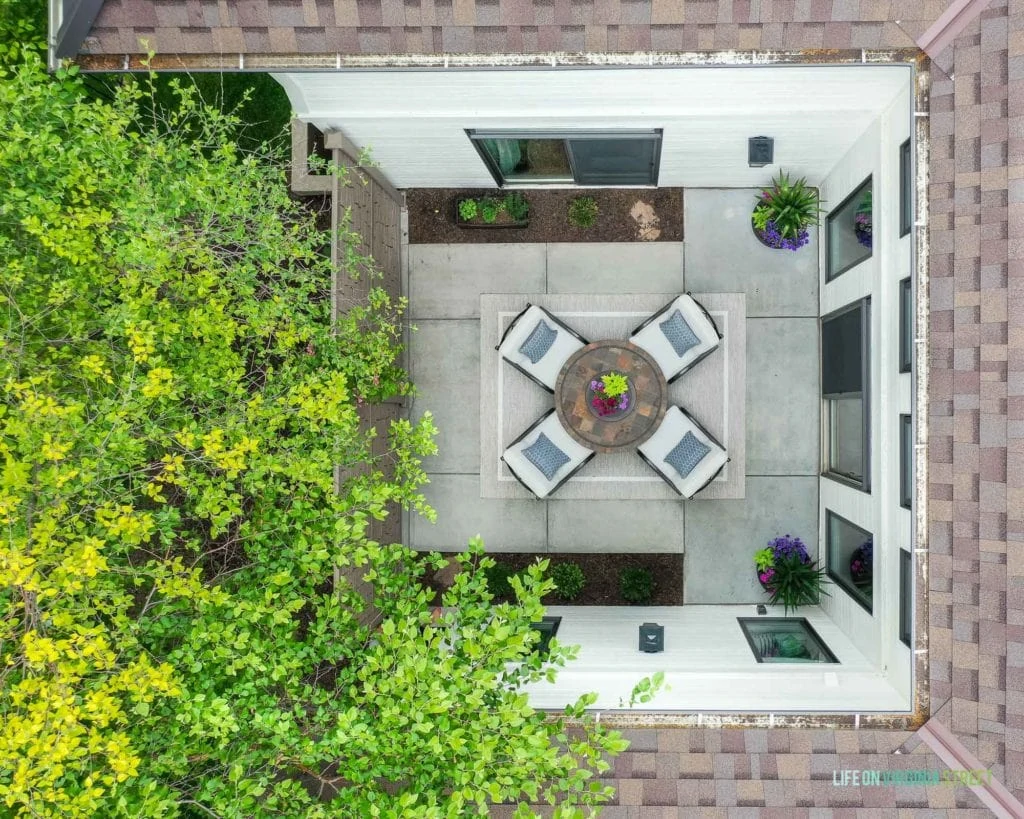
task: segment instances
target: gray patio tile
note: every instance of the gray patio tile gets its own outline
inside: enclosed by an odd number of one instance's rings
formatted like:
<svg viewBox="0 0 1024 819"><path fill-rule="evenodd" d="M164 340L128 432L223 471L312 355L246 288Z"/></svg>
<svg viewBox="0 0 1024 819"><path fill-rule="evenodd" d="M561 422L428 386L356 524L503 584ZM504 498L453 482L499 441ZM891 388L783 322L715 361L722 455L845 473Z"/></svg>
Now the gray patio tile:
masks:
<svg viewBox="0 0 1024 819"><path fill-rule="evenodd" d="M656 243L561 243L547 245L547 293L583 293L594 294L617 293L677 293L683 290L683 244L674 242Z"/></svg>
<svg viewBox="0 0 1024 819"><path fill-rule="evenodd" d="M436 440L439 450L438 455L424 459L424 467L429 473L478 472L480 460L479 412L473 411L480 402L480 358L479 321L470 319L454 320L421 319L416 322L417 330L411 335L409 352L411 372L419 393L412 404L411 415L416 420L429 410L439 431Z"/></svg>
<svg viewBox="0 0 1024 819"><path fill-rule="evenodd" d="M410 547L417 549L462 550L470 538L479 534L489 552L541 551L546 544L546 505L536 500L480 499L479 475L442 475L430 474L430 484L423 488L426 501L437 511L438 523L432 524L416 514L411 515L408 536Z"/></svg>
<svg viewBox="0 0 1024 819"><path fill-rule="evenodd" d="M423 318L479 318L479 297L481 293L536 293L545 291L545 244L485 244L409 245L409 297L411 317L414 321Z"/></svg>
<svg viewBox="0 0 1024 819"><path fill-rule="evenodd" d="M807 318L784 319L763 318L747 320L746 443L746 475L818 475L820 463L820 441L819 426L820 400L817 319Z"/></svg>
<svg viewBox="0 0 1024 819"><path fill-rule="evenodd" d="M818 477L747 477L745 500L712 500L687 502L684 526L686 553L684 568L684 601L688 604L764 603L765 596L756 580L752 558L753 552L775 536L788 533L802 538L813 552L817 542L818 516Z"/></svg>
<svg viewBox="0 0 1024 819"><path fill-rule="evenodd" d="M550 552L563 552L679 553L684 549L683 535L684 503L680 501L636 500L612 501L608 500L592 501L579 500L561 501L554 499L548 502L548 539Z"/></svg>
<svg viewBox="0 0 1024 819"><path fill-rule="evenodd" d="M750 219L756 189L688 189L685 194L684 220L685 250L685 290L697 292L746 292L747 318L770 316L818 316L818 256L817 231L812 229L809 245L796 252L765 248L752 234Z"/></svg>

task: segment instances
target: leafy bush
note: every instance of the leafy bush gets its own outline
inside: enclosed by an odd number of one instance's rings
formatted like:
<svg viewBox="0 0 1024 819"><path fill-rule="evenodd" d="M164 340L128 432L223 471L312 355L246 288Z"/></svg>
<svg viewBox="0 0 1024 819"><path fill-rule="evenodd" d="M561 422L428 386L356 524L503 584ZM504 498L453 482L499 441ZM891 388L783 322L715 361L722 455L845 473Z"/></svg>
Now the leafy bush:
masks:
<svg viewBox="0 0 1024 819"><path fill-rule="evenodd" d="M620 580L622 597L630 604L641 605L648 604L653 597L654 581L652 574L648 569L640 567L631 567L623 570Z"/></svg>
<svg viewBox="0 0 1024 819"><path fill-rule="evenodd" d="M591 196L582 196L574 199L570 202L568 209L568 220L573 226L586 229L591 227L595 224L599 211L596 201Z"/></svg>
<svg viewBox="0 0 1024 819"><path fill-rule="evenodd" d="M458 210L460 218L464 221L470 221L476 217L478 213L478 206L476 200L471 198L467 198L460 201L458 205Z"/></svg>
<svg viewBox="0 0 1024 819"><path fill-rule="evenodd" d="M523 194L519 193L510 193L505 198L503 203L505 209L514 221L523 221L528 218L529 212L529 203Z"/></svg>
<svg viewBox="0 0 1024 819"><path fill-rule="evenodd" d="M490 566L485 569L485 573L488 589L494 597L503 599L513 597L513 590L510 581L511 577L515 575L514 570L507 564L500 562L495 562L493 566Z"/></svg>
<svg viewBox="0 0 1024 819"><path fill-rule="evenodd" d="M498 215L504 208L504 203L489 197L480 200L479 209L482 220L488 224L493 224L496 220Z"/></svg>
<svg viewBox="0 0 1024 819"><path fill-rule="evenodd" d="M585 585L585 576L581 567L576 562L566 562L554 566L551 570L551 577L555 584L559 596L566 600L574 600L579 596Z"/></svg>

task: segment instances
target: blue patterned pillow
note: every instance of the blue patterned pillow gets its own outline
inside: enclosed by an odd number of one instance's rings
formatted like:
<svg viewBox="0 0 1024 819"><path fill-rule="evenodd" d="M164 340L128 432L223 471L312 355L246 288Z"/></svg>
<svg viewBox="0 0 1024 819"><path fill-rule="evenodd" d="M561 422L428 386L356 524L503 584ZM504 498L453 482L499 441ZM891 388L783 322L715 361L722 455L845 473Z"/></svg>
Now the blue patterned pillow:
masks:
<svg viewBox="0 0 1024 819"><path fill-rule="evenodd" d="M526 340L519 348L519 352L528 358L535 364L548 352L558 333L545 322L541 320L530 334Z"/></svg>
<svg viewBox="0 0 1024 819"><path fill-rule="evenodd" d="M687 432L680 442L669 452L665 459L683 478L687 477L706 455L710 451L709 447L695 437L691 432Z"/></svg>
<svg viewBox="0 0 1024 819"><path fill-rule="evenodd" d="M700 340L694 333L677 308L669 318L658 324L661 330L679 357L683 357L689 349L699 344Z"/></svg>
<svg viewBox="0 0 1024 819"><path fill-rule="evenodd" d="M541 432L536 442L522 451L523 455L550 481L562 466L569 462L570 458Z"/></svg>

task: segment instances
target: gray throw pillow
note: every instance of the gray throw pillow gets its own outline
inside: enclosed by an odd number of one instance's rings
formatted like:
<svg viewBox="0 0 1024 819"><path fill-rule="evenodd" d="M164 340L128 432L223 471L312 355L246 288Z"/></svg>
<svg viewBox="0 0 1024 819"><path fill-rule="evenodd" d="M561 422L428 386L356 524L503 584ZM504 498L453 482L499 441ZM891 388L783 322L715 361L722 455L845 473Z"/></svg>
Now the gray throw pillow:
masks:
<svg viewBox="0 0 1024 819"><path fill-rule="evenodd" d="M669 452L665 459L683 478L687 477L711 449L697 438L691 432L687 432L680 442Z"/></svg>
<svg viewBox="0 0 1024 819"><path fill-rule="evenodd" d="M528 358L535 365L548 352L558 333L542 319L519 348L519 352Z"/></svg>
<svg viewBox="0 0 1024 819"><path fill-rule="evenodd" d="M523 455L550 481L562 466L569 462L570 458L541 432L536 442L522 451Z"/></svg>
<svg viewBox="0 0 1024 819"><path fill-rule="evenodd" d="M679 357L683 357L688 350L701 342L677 308L669 318L658 324L661 330Z"/></svg>

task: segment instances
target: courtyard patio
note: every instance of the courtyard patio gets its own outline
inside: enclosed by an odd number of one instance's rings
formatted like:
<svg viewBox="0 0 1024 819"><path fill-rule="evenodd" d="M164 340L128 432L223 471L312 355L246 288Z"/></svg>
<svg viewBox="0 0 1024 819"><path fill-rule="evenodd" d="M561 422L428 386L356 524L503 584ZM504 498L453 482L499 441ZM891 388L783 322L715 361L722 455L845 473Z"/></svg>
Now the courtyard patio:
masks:
<svg viewBox="0 0 1024 819"><path fill-rule="evenodd" d="M413 244L404 249L404 289L410 300L411 334L408 365L419 392L409 408L414 419L429 409L438 427L439 454L423 463L431 482L424 492L439 516L436 525L412 514L403 522L408 544L418 549L457 550L479 533L490 552L684 553L684 601L688 604L736 604L761 602L764 597L752 570L751 553L775 534L799 534L816 552L818 525L818 476L820 467L817 236L799 253L770 250L759 243L748 226L754 189L686 189L683 242L554 244ZM627 337L629 330L671 298L688 290L704 301L725 335L722 348L671 385L670 402L689 408L725 445L733 459L721 477L691 500L681 500L632 453L599 455L548 500L537 500L516 483L497 459L504 447L552 404L552 397L501 361L493 347L507 323L530 301L545 307L592 339Z"/></svg>

